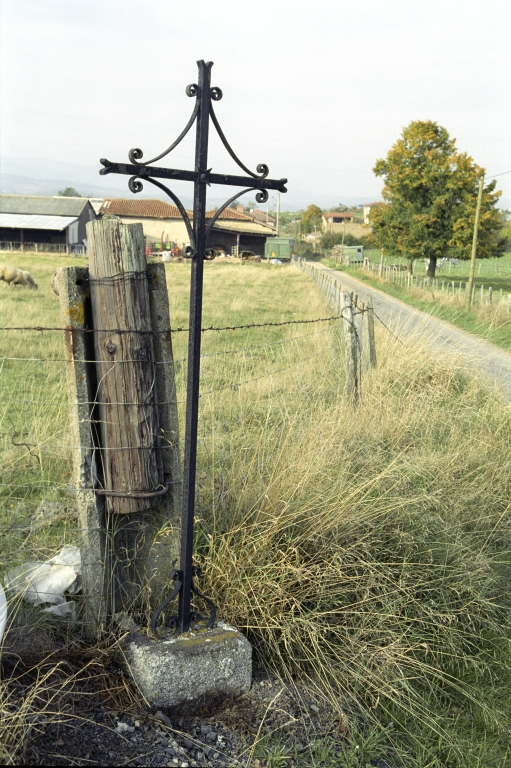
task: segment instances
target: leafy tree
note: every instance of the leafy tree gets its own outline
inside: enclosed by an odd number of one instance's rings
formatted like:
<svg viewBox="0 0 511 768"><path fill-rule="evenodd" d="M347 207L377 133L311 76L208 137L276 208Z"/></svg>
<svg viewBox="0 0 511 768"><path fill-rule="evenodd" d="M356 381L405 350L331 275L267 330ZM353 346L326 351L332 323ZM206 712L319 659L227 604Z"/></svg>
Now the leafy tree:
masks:
<svg viewBox="0 0 511 768"><path fill-rule="evenodd" d="M81 197L80 193L74 188L72 187L68 187L58 192L58 196L71 197Z"/></svg>
<svg viewBox="0 0 511 768"><path fill-rule="evenodd" d="M322 210L316 205L312 204L307 207L304 213L301 222L301 231L304 233L309 233L314 231L314 227L321 228L322 220Z"/></svg>
<svg viewBox="0 0 511 768"><path fill-rule="evenodd" d="M446 129L431 121L415 121L403 129L401 137L393 146L385 159L377 160L373 170L375 175L383 178L385 183L382 193L385 203L372 207L370 214L372 229L371 241L385 251L405 256L411 273L414 259L421 258L428 260L428 277L434 277L437 259L446 255L464 259L470 258L479 179L483 171L467 154L458 152ZM503 239L498 235L503 224L496 206L500 192L495 192L496 181L492 181L484 187L477 250L478 258L501 256L503 252Z"/></svg>
<svg viewBox="0 0 511 768"><path fill-rule="evenodd" d="M343 241L343 234L336 232L327 232L322 235L321 242L321 247L324 249L330 249L339 244L343 243L347 246L365 245L366 241L366 237L359 238L349 233L345 235Z"/></svg>

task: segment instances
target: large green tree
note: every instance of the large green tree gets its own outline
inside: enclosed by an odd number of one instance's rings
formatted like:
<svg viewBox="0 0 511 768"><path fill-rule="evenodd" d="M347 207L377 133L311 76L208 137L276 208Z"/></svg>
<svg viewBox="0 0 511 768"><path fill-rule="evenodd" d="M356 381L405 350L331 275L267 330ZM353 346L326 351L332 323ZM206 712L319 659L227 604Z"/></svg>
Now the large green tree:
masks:
<svg viewBox="0 0 511 768"><path fill-rule="evenodd" d="M314 227L320 229L322 222L322 210L316 205L312 204L307 207L301 219L301 231L304 233L309 233L314 231Z"/></svg>
<svg viewBox="0 0 511 768"><path fill-rule="evenodd" d="M465 153L458 152L446 129L431 121L414 121L404 129L400 138L390 150L386 158L377 161L372 171L384 180L383 203L371 208L372 242L385 251L407 257L410 272L415 259L422 258L428 261L428 277L434 277L438 258L449 256L465 259L470 258L479 180L484 171ZM499 235L502 225L501 217L496 207L500 192L495 191L496 182L492 181L484 186L477 252L478 259L499 256L503 254L503 241Z"/></svg>

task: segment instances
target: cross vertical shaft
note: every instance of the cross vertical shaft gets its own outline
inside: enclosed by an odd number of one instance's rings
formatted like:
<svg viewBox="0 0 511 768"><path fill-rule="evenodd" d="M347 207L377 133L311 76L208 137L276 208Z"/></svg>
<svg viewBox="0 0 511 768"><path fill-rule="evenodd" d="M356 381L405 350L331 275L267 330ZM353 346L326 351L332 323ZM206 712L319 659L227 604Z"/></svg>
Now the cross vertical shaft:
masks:
<svg viewBox="0 0 511 768"><path fill-rule="evenodd" d="M133 194L143 190L142 178L168 195L182 215L191 242L186 254L192 257L191 269L188 362L181 541L180 546L180 569L171 571L171 579L176 583L169 595L152 614L148 631L153 638L158 638L157 624L162 614L179 593L178 615L167 615L165 625L182 633L189 631L191 625L204 618L196 611L191 611L192 592L208 604L209 610L208 628L213 628L217 611L211 600L201 593L194 583L194 577L201 575L201 568L193 566L193 548L200 371L200 359L204 260L214 259L214 249L206 249L208 237L222 212L243 193L255 191L257 203L267 202L269 189L286 192L287 179L267 179L269 171L265 164L258 164L256 174L243 164L227 141L216 116L212 102L222 100L221 88L211 86L211 70L213 63L200 60L198 64L198 84L191 84L186 89L187 96L197 98L190 119L178 138L162 153L147 162L141 162L144 153L137 147L128 152L129 163L114 163L105 158L100 159L102 166L101 175L113 173L131 175L128 185ZM173 151L189 132L195 122L196 128L195 164L193 171L158 167L152 164ZM208 167L208 148L210 120L229 155L242 170L246 176L212 173ZM227 200L206 223L206 191L209 184L246 187ZM176 194L158 179L194 181L193 223Z"/></svg>
<svg viewBox="0 0 511 768"><path fill-rule="evenodd" d="M204 261L206 241L206 200L210 99L211 62L200 61L199 66L199 107L196 128L195 171L197 175L194 185L193 227L195 239L195 251L193 255L191 267L187 394L186 409L186 428L184 458L183 503L180 570L183 574L183 585L179 595L178 619L180 632L187 632L190 627L190 609L192 577L193 535L194 523L197 438L200 376L200 356Z"/></svg>

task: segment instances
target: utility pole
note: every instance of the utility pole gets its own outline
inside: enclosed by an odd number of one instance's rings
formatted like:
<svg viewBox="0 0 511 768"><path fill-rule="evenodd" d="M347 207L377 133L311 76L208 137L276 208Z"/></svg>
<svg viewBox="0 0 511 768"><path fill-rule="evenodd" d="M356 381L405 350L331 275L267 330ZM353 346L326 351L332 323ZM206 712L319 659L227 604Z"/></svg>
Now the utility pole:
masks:
<svg viewBox="0 0 511 768"><path fill-rule="evenodd" d="M277 235L278 238L280 235L280 191L278 191L277 196L277 219L276 223Z"/></svg>
<svg viewBox="0 0 511 768"><path fill-rule="evenodd" d="M477 248L478 232L480 217L484 178L484 174L479 181L479 186L478 195L475 218L471 256L468 285L467 290L467 297L468 305L471 306L472 302L472 291L475 267L475 263Z"/></svg>

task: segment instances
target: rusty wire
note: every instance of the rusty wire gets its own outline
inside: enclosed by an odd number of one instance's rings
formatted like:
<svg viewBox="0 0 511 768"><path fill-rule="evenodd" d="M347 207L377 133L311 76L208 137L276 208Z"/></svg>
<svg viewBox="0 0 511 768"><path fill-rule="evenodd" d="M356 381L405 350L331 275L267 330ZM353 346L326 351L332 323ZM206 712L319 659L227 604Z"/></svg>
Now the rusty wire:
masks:
<svg viewBox="0 0 511 768"><path fill-rule="evenodd" d="M52 327L34 326L32 327L0 327L0 331L35 331L39 332L50 331L96 333L121 334L131 333L150 334L165 334L169 332L173 333L188 332L190 328L186 327L173 328L166 330L160 331L133 329L97 329L65 327ZM343 319L338 314L333 316L313 319L308 319L277 322L257 323L219 327L211 326L202 328L202 332L217 331L232 331L246 329L268 327L279 327L288 325L305 324L333 321ZM364 314L368 309L358 309L353 314Z"/></svg>

